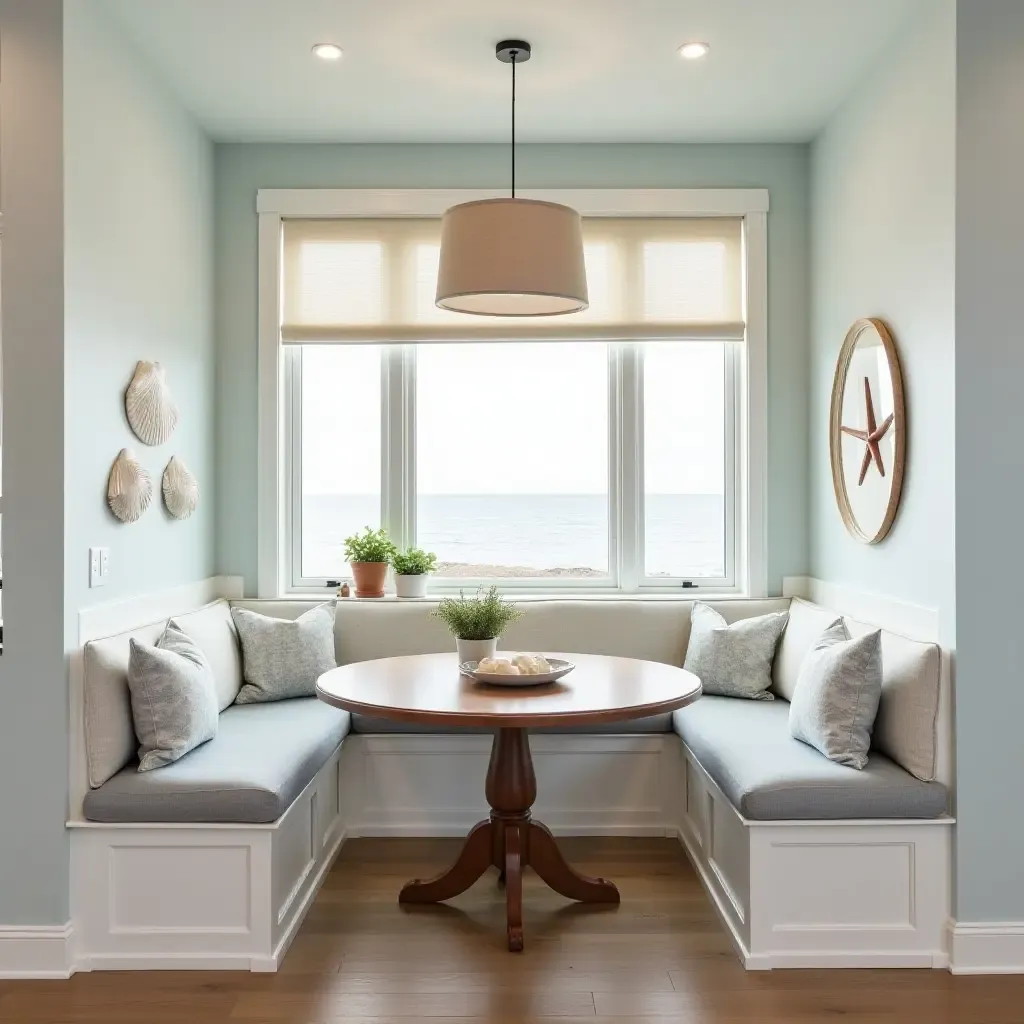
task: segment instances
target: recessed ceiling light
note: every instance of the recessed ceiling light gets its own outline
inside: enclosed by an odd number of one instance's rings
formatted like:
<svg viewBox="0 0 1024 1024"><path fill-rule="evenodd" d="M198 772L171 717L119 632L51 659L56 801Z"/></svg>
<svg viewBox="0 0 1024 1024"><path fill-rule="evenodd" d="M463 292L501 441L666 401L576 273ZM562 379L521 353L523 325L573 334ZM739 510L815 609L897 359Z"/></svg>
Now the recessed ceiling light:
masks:
<svg viewBox="0 0 1024 1024"><path fill-rule="evenodd" d="M335 61L340 59L343 54L342 48L332 43L321 43L313 46L312 51L314 55L325 61Z"/></svg>
<svg viewBox="0 0 1024 1024"><path fill-rule="evenodd" d="M679 53L682 58L689 60L697 60L707 55L710 49L709 43L698 41L684 43L679 49Z"/></svg>

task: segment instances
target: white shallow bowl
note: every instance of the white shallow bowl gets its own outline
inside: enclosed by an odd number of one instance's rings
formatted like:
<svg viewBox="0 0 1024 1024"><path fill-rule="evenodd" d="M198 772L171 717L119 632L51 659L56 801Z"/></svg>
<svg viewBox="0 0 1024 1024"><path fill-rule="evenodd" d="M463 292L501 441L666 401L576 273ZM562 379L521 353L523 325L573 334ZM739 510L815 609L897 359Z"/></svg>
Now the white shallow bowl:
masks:
<svg viewBox="0 0 1024 1024"><path fill-rule="evenodd" d="M533 675L514 675L482 673L476 671L477 661L466 661L460 664L460 672L472 678L476 681L493 685L519 687L538 685L553 682L565 676L574 669L575 665L571 662L560 659L547 657L548 662L551 666L551 672Z"/></svg>

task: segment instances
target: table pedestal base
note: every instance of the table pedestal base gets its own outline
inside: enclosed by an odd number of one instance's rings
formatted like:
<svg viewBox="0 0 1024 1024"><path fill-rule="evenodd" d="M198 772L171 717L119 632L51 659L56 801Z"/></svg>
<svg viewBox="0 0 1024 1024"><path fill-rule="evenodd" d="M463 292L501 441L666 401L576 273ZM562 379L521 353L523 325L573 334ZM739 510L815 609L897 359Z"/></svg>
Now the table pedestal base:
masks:
<svg viewBox="0 0 1024 1024"><path fill-rule="evenodd" d="M431 903L445 901L467 890L492 866L498 869L506 892L508 948L516 952L523 950L522 893L522 871L529 865L550 888L567 898L581 902L617 904L620 898L616 885L604 879L584 876L570 867L563 857L550 830L542 824L532 820L530 810L536 798L536 781L526 729L504 728L497 731L493 743L485 790L491 810L489 820L481 821L471 830L455 863L445 872L431 880L417 880L407 883L400 892L399 901L403 903Z"/></svg>

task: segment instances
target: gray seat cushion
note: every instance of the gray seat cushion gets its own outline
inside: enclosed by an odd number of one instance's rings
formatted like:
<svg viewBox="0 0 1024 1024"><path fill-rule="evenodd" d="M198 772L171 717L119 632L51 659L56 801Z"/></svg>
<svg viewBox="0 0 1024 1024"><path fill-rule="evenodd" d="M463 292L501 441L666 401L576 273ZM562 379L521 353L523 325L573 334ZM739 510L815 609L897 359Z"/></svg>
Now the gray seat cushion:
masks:
<svg viewBox="0 0 1024 1024"><path fill-rule="evenodd" d="M584 727L564 727L555 726L531 730L532 734L548 733L565 734L663 734L672 732L672 715L668 713L624 722L603 724ZM368 734L449 734L462 733L489 734L494 730L483 728L457 728L445 729L441 727L399 722L377 717L355 713L352 717L352 733Z"/></svg>
<svg viewBox="0 0 1024 1024"><path fill-rule="evenodd" d="M866 768L859 770L834 763L813 748L791 737L788 722L790 704L783 700L760 702L725 697L707 696L673 714L674 727L690 751L740 813L747 818L757 820L805 820L895 818L934 818L946 812L948 791L940 784L922 782L877 751L871 751Z"/></svg>
<svg viewBox="0 0 1024 1024"><path fill-rule="evenodd" d="M220 716L217 737L169 765L141 774L134 763L120 771L99 788L89 791L83 804L86 819L103 822L219 822L261 823L274 821L282 815L333 753L349 730L349 715L314 698L300 698L272 703L230 706Z"/></svg>

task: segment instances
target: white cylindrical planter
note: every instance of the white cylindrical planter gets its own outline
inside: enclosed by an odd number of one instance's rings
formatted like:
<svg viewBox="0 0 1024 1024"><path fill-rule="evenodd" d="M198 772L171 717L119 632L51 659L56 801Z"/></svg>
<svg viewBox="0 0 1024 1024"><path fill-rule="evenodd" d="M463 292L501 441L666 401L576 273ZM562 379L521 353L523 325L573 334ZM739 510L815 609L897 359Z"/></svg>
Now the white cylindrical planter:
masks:
<svg viewBox="0 0 1024 1024"><path fill-rule="evenodd" d="M421 598L426 596L429 576L425 574L407 575L395 574L396 595L400 598Z"/></svg>
<svg viewBox="0 0 1024 1024"><path fill-rule="evenodd" d="M462 639L457 638L456 643L459 663L461 664L467 661L479 661L485 658L494 656L497 648L498 638L493 638L480 640Z"/></svg>

